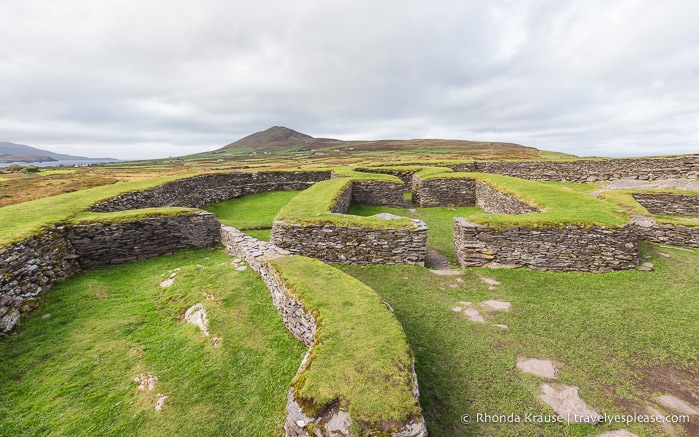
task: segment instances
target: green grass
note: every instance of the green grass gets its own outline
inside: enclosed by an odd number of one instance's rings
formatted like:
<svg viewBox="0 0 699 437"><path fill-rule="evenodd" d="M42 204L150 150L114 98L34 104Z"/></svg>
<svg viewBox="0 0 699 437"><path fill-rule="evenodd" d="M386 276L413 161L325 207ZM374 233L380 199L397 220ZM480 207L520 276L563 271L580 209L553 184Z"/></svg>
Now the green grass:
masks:
<svg viewBox="0 0 699 437"><path fill-rule="evenodd" d="M538 182L494 174L453 172L432 168L421 171L419 174L422 179L462 178L474 179L500 191L514 196L526 203L543 210L542 212L516 215L502 214L491 214L480 211L476 211L463 218L476 223L498 227L511 226L519 226L539 228L566 225L588 226L593 225L617 227L629 222L628 213L611 202L596 198L590 194L596 189L590 185L555 182Z"/></svg>
<svg viewBox="0 0 699 437"><path fill-rule="evenodd" d="M657 269L653 272L626 271L602 274L532 272L524 269L508 270L466 269L460 283L453 277L439 277L417 266L344 266L338 267L370 286L395 309L395 313L405 330L415 356L421 394L421 403L431 437L493 436L587 436L625 427L620 424L596 426L580 425L498 424L476 423L466 426L459 423L462 414L552 414L552 410L537 399L540 379L520 372L514 367L518 356L553 360L560 365L559 382L580 387L580 396L598 412L612 414L645 413L645 405L651 405L667 413L672 413L656 404L655 396L673 394L690 402L699 377L696 371L699 360L699 300L695 299L699 292L699 251L660 248L644 249ZM489 299L500 299L513 303L512 311L486 316L487 324L473 323L462 314L451 310L459 301L480 302ZM631 424L626 428L640 436L666 435L658 425ZM491 291L480 276L497 279L503 284ZM495 327L493 323L507 324L508 330ZM658 255L658 251L667 252L670 260Z"/></svg>
<svg viewBox="0 0 699 437"><path fill-rule="evenodd" d="M260 230L246 230L245 233L250 236L259 240L269 242L271 238L271 229L264 229Z"/></svg>
<svg viewBox="0 0 699 437"><path fill-rule="evenodd" d="M649 216L653 216L646 208L636 201L632 195L634 193L669 193L676 194L699 195L699 193L692 191L670 190L646 190L642 191L636 190L608 190L600 192L600 198L606 200L633 215ZM662 224L679 225L692 227L699 226L699 219L690 217L668 216L655 216L656 221Z"/></svg>
<svg viewBox="0 0 699 437"><path fill-rule="evenodd" d="M204 209L214 214L223 224L243 230L254 229L264 229L271 228L275 217L279 210L300 192L298 191L279 191L254 194L206 206Z"/></svg>
<svg viewBox="0 0 699 437"><path fill-rule="evenodd" d="M165 208L145 208L133 210L105 213L83 212L76 215L69 220L69 223L79 223L83 224L90 223L110 223L142 220L147 218L162 217L185 215L195 213L199 210L193 208L175 207L167 207Z"/></svg>
<svg viewBox="0 0 699 437"><path fill-rule="evenodd" d="M128 192L156 187L170 181L182 178L189 175L180 175L132 182L112 184L40 199L0 208L0 247L25 239L37 233L46 226L62 222L85 210L94 203Z"/></svg>
<svg viewBox="0 0 699 437"><path fill-rule="evenodd" d="M347 177L357 181L375 181L392 182L400 184L403 182L397 177L389 174L373 173L361 172L349 167L337 167L332 169L333 173L334 173L343 177Z"/></svg>
<svg viewBox="0 0 699 437"><path fill-rule="evenodd" d="M316 183L309 188L301 192L295 197L283 208L278 213L275 220L286 221L290 223L309 224L330 224L338 226L352 226L372 228L395 228L416 225L408 219L386 221L377 219L373 217L363 217L345 214L336 214L330 212L340 197L352 182L352 178L337 178Z"/></svg>
<svg viewBox="0 0 699 437"><path fill-rule="evenodd" d="M56 285L31 317L25 318L14 334L0 341L0 436L66 435L145 436L199 435L282 436L288 387L304 355L304 347L286 330L272 304L268 290L253 271L236 272L228 257L219 250L191 250L139 262L96 269ZM198 328L179 320L187 308L200 301L207 308L211 335L223 337L220 348L213 348L211 338L203 335ZM139 392L133 378L147 371L159 378L153 392ZM179 267L173 287L163 288L157 284ZM153 411L158 392L169 396L161 413Z"/></svg>
<svg viewBox="0 0 699 437"><path fill-rule="evenodd" d="M312 313L317 323L316 342L306 368L295 380L293 384L301 404L312 410L319 410L339 400L342 406L349 407L350 415L356 423L378 424L383 421L400 421L419 413L419 408L412 394L411 358L404 332L395 318L382 303L375 292L353 278L317 260L299 256L272 261L272 265L278 275L294 295L298 296L306 309Z"/></svg>

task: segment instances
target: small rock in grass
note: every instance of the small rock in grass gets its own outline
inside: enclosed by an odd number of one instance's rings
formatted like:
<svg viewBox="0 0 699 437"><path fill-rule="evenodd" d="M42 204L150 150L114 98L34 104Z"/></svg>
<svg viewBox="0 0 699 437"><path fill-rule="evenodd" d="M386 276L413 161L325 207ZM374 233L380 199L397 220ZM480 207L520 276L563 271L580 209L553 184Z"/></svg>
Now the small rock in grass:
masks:
<svg viewBox="0 0 699 437"><path fill-rule="evenodd" d="M540 385L543 394L539 396L540 399L553 408L554 411L569 423L579 423L595 425L600 421L600 415L589 407L580 397L578 393L579 387L560 385L552 385L544 383Z"/></svg>
<svg viewBox="0 0 699 437"><path fill-rule="evenodd" d="M237 271L243 271L247 270L248 267L246 266L240 266L235 269Z"/></svg>
<svg viewBox="0 0 699 437"><path fill-rule="evenodd" d="M508 326L503 324L493 324L493 326L500 327L498 328L504 329L508 329Z"/></svg>
<svg viewBox="0 0 699 437"><path fill-rule="evenodd" d="M622 430L618 430L605 432L594 437L638 437L637 435L632 433L625 429L620 429Z"/></svg>
<svg viewBox="0 0 699 437"><path fill-rule="evenodd" d="M488 300L480 303L480 305L488 307L495 310L503 311L507 311L511 308L511 304L510 302L495 300Z"/></svg>
<svg viewBox="0 0 699 437"><path fill-rule="evenodd" d="M241 260L243 259L237 258L233 260L232 263L237 264L241 263L243 261Z"/></svg>
<svg viewBox="0 0 699 437"><path fill-rule="evenodd" d="M643 271L650 272L654 270L654 264L653 264L649 262L644 262L638 267L637 268L638 271Z"/></svg>
<svg viewBox="0 0 699 437"><path fill-rule="evenodd" d="M163 393L157 393L158 399L155 405L155 411L157 412L161 412L165 402L168 398L168 396L161 394Z"/></svg>
<svg viewBox="0 0 699 437"><path fill-rule="evenodd" d="M485 323L485 319L481 316L477 309L473 308L467 308L463 310L463 313L467 315L471 321L481 323Z"/></svg>
<svg viewBox="0 0 699 437"><path fill-rule="evenodd" d="M212 345L215 349L216 348L220 347L222 341L222 337L213 337L212 340Z"/></svg>
<svg viewBox="0 0 699 437"><path fill-rule="evenodd" d="M165 280L159 283L162 288L167 288L173 285L174 283L174 278L169 278Z"/></svg>
<svg viewBox="0 0 699 437"><path fill-rule="evenodd" d="M380 220L397 220L402 219L402 217L389 213L380 213L375 215L376 218Z"/></svg>
<svg viewBox="0 0 699 437"><path fill-rule="evenodd" d="M658 255L662 256L666 258L671 258L671 255L663 252L658 252Z"/></svg>
<svg viewBox="0 0 699 437"><path fill-rule="evenodd" d="M502 284L498 281L494 279L486 277L481 277L482 280L488 284L494 286L500 285Z"/></svg>
<svg viewBox="0 0 699 437"><path fill-rule="evenodd" d="M694 409L683 401L673 396L668 395L664 395L657 398L657 399L663 406L688 415L699 415L698 411Z"/></svg>
<svg viewBox="0 0 699 437"><path fill-rule="evenodd" d="M452 307L452 311L456 312L460 312L464 309L463 308L456 306L458 307Z"/></svg>
<svg viewBox="0 0 699 437"><path fill-rule="evenodd" d="M45 314L42 317L42 319L47 319L51 317L51 314L49 313Z"/></svg>
<svg viewBox="0 0 699 437"><path fill-rule="evenodd" d="M210 334L208 330L208 321L206 309L204 307L201 303L198 303L186 310L184 318L188 323L193 324L199 327L207 338Z"/></svg>
<svg viewBox="0 0 699 437"><path fill-rule="evenodd" d="M138 382L138 391L149 391L153 390L158 379L158 378L154 376L147 372L142 374L135 378L134 377L134 382Z"/></svg>

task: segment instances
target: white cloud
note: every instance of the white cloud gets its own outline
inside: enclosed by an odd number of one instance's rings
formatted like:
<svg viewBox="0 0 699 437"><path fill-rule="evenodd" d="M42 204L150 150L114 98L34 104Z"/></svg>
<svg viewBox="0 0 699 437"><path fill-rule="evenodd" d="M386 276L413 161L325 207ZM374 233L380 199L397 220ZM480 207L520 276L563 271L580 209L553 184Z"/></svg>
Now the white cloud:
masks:
<svg viewBox="0 0 699 437"><path fill-rule="evenodd" d="M699 30L693 23L699 7L694 1L514 1L334 1L187 1L27 0L0 3L0 139L54 149L60 152L124 158L161 157L210 150L272 125L284 125L312 135L359 139L435 137L507 141L583 155L630 155L698 152Z"/></svg>

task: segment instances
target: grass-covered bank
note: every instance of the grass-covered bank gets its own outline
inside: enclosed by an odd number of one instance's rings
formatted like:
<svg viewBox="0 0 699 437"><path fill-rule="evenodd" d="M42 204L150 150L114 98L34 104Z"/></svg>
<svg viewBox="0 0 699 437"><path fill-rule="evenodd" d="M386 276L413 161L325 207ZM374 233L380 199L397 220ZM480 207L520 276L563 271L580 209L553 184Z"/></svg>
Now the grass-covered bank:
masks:
<svg viewBox="0 0 699 437"><path fill-rule="evenodd" d="M21 324L14 334L0 341L0 436L66 435L129 435L156 436L189 435L272 436L283 435L287 389L304 355L304 348L284 327L272 304L268 290L253 271L237 272L230 264L230 258L218 250L190 250L149 260L93 270L56 285L46 296L40 308ZM201 301L207 310L211 337L205 337L198 328L181 320L186 309ZM151 392L139 392L133 379L146 371L159 379ZM161 413L154 410L158 392L168 396ZM165 289L158 285L174 271L174 285ZM213 348L213 336L222 336L221 347Z"/></svg>
<svg viewBox="0 0 699 437"><path fill-rule="evenodd" d="M699 309L699 252L653 246L651 261L657 265L654 272L627 271L604 274L547 273L523 269L509 270L468 269L461 278L436 276L421 267L349 266L338 267L375 289L393 308L406 333L415 356L423 410L431 436L586 436L624 427L619 424L593 427L588 425L526 424L461 423L461 414L551 414L551 410L537 399L540 379L520 373L515 367L517 356L552 360L560 365L559 382L580 387L580 396L601 414L645 414L647 404L670 414L653 400L656 396L671 394L696 405L695 389L699 384L699 320L695 317ZM501 299L512 303L511 311L488 316L485 324L472 322L461 313L451 311L460 301L481 302L490 299ZM659 425L632 424L626 427L639 436L666 436ZM481 276L497 279L502 284L492 291ZM698 430L694 418L687 436ZM496 328L495 323L508 325L508 329Z"/></svg>
<svg viewBox="0 0 699 437"><path fill-rule="evenodd" d="M300 192L298 191L280 191L276 192L268 192L248 195L222 202L213 204L202 208L214 214L221 223L241 230L260 229L271 229L275 217L279 211L284 206Z"/></svg>

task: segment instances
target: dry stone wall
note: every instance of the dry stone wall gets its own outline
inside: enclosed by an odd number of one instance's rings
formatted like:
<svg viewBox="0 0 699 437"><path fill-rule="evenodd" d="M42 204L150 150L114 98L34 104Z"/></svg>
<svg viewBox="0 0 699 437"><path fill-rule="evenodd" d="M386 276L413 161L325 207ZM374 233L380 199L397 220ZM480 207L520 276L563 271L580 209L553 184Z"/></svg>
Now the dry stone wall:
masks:
<svg viewBox="0 0 699 437"><path fill-rule="evenodd" d="M276 245L293 253L316 258L328 263L365 265L376 264L414 264L423 265L426 253L427 226L419 220L413 220L413 226L382 229L354 226L340 226L329 224L304 224L275 221L272 228L271 241Z"/></svg>
<svg viewBox="0 0 699 437"><path fill-rule="evenodd" d="M633 221L634 229L638 239L666 245L699 249L699 226L686 226L682 225L657 223L652 217L635 217Z"/></svg>
<svg viewBox="0 0 699 437"><path fill-rule="evenodd" d="M488 213L497 214L522 214L538 212L538 209L518 199L514 196L499 191L482 182L475 182L475 197L476 199L475 206L480 209Z"/></svg>
<svg viewBox="0 0 699 437"><path fill-rule="evenodd" d="M352 202L356 204L367 205L392 206L401 206L405 203L403 195L406 189L404 184L384 181L354 181L352 184Z"/></svg>
<svg viewBox="0 0 699 437"><path fill-rule="evenodd" d="M21 315L32 310L36 304L36 299L50 288L54 283L71 276L81 270L76 260L78 258L66 236L66 226L53 226L38 235L0 250L0 335L7 333L16 325Z"/></svg>
<svg viewBox="0 0 699 437"><path fill-rule="evenodd" d="M220 242L220 225L212 214L203 212L171 217L152 218L140 221L105 224L94 223L89 225L54 225L38 235L0 250L0 335L8 333L17 323L21 314L27 313L33 309L39 296L48 291L53 284L76 274L83 270L106 264L113 264L160 255L188 247L213 247Z"/></svg>
<svg viewBox="0 0 699 437"><path fill-rule="evenodd" d="M152 189L124 194L94 205L90 207L90 211L97 212L108 212L147 208L172 206L197 208L249 194L271 191L303 190L315 183L324 180L330 179L331 175L330 171L312 171L308 172L264 172L211 174L173 181Z"/></svg>
<svg viewBox="0 0 699 437"><path fill-rule="evenodd" d="M475 162L449 166L456 171L492 173L539 181L555 181L584 182L605 181L621 179L633 179L648 180L681 178L696 179L699 175L699 155L692 155L666 158L638 158L591 160L559 161L527 161L507 162L501 161Z"/></svg>
<svg viewBox="0 0 699 437"><path fill-rule="evenodd" d="M461 218L454 218L454 242L455 258L461 267L481 266L490 263L518 267L525 266L535 270L564 272L568 271L605 272L635 268L639 261L636 237L632 226L626 225L619 229L611 229L599 226L584 227L568 226L539 229L519 227L506 227L502 229L473 224Z"/></svg>
<svg viewBox="0 0 699 437"><path fill-rule="evenodd" d="M412 185L413 193L412 198L414 203L421 207L456 206L475 206L488 213L514 214L522 214L540 211L538 209L518 199L514 196L497 190L482 182L469 178L432 178L422 179L418 174L414 174Z"/></svg>
<svg viewBox="0 0 699 437"><path fill-rule="evenodd" d="M631 179L648 180L684 178L695 179L699 178L699 155L682 156L665 158L632 158L564 161L516 161L512 162L498 161L475 161L452 165L414 162L400 164L404 166L443 166L448 167L458 172L477 172L499 174L537 181L557 181L580 182L607 181L621 179ZM372 168L357 170L361 171L393 174L402 178L401 173L411 173L406 171L401 172ZM385 164L389 166L394 164Z"/></svg>
<svg viewBox="0 0 699 437"><path fill-rule="evenodd" d="M681 216L699 217L699 195L689 195L665 193L633 193L634 199L653 215Z"/></svg>
<svg viewBox="0 0 699 437"><path fill-rule="evenodd" d="M128 222L78 224L67 227L66 236L78 257L77 261L82 269L88 269L107 264L118 264L152 257L174 252L182 248L191 247L213 247L220 243L220 224L213 214L204 212L168 217L160 217Z"/></svg>
<svg viewBox="0 0 699 437"><path fill-rule="evenodd" d="M299 368L300 373L305 368L315 342L317 324L312 314L304 308L303 302L297 300L278 277L267 261L281 257L290 256L290 252L275 245L257 240L234 228L222 226L221 231L222 240L227 254L244 259L263 280L272 295L273 303L288 330L309 348ZM320 411L318 418L306 415L294 396L294 389L290 387L287 394L287 415L284 428L286 437L309 437L329 435L352 437L359 437L351 430L352 420L348 412L338 406ZM412 417L404 423L394 423L398 431L391 434L391 437L428 437L423 417ZM417 386L417 377L413 370L413 376L416 382L414 392L415 398L419 397Z"/></svg>
<svg viewBox="0 0 699 437"><path fill-rule="evenodd" d="M476 205L476 180L468 178L435 178L423 179L414 173L412 181L412 202L421 207L456 206L472 206Z"/></svg>

